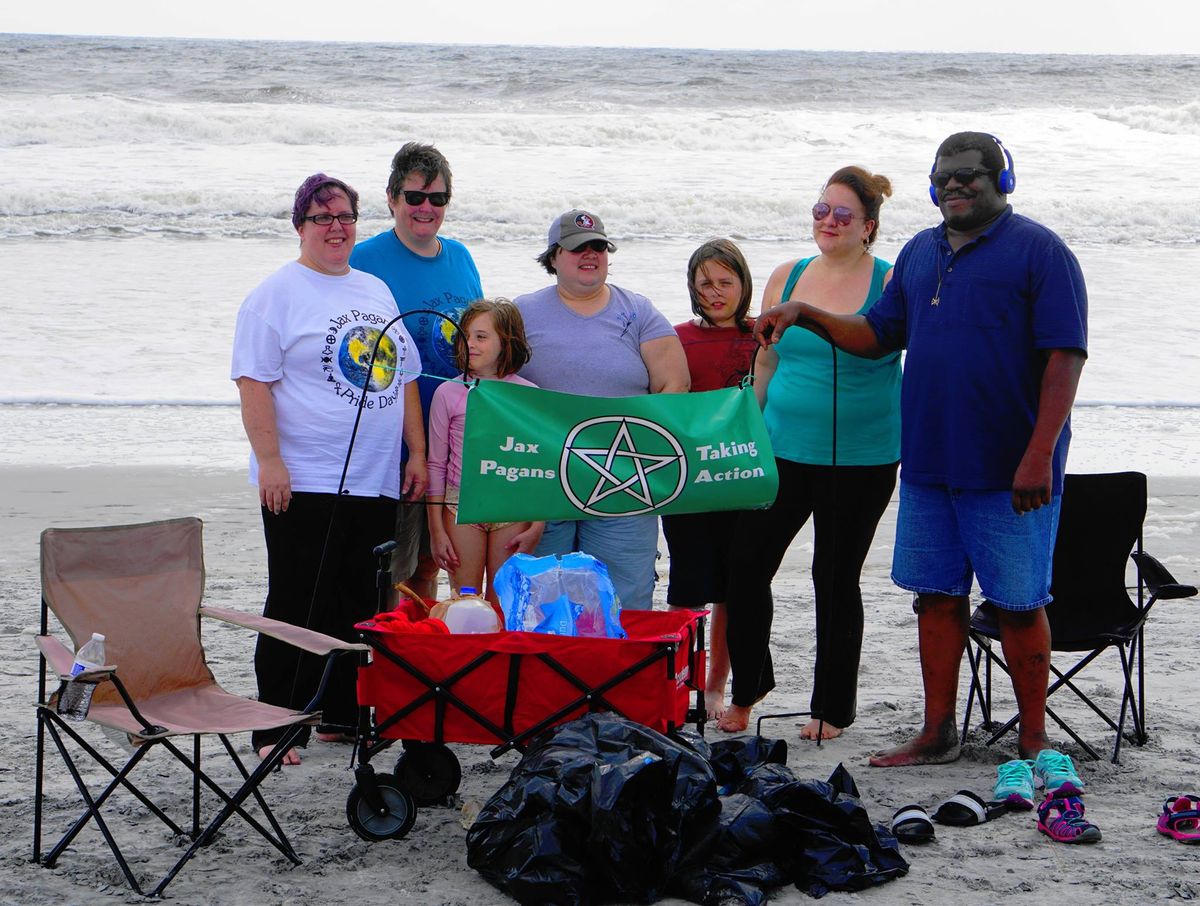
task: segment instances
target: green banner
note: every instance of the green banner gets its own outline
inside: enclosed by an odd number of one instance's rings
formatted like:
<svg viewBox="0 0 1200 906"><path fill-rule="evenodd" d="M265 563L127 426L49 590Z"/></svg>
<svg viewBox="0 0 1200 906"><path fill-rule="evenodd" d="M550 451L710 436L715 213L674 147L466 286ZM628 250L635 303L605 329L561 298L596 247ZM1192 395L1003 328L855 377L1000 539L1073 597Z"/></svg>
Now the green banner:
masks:
<svg viewBox="0 0 1200 906"><path fill-rule="evenodd" d="M584 397L491 380L480 382L469 391L466 413L459 522L478 522L581 519L652 513L665 514L745 509L769 505L776 497L778 476L764 421L750 387L684 394L663 394L616 398Z"/></svg>

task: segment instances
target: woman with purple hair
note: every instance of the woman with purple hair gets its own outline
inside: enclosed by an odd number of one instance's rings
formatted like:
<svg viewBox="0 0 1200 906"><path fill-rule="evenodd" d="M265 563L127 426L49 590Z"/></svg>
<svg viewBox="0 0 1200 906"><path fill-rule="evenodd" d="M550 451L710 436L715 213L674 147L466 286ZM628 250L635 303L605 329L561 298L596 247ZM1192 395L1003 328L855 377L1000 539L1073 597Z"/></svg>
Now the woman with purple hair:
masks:
<svg viewBox="0 0 1200 906"><path fill-rule="evenodd" d="M380 279L348 267L358 219L358 192L340 180L318 173L305 180L296 192L291 221L299 237L299 256L268 277L245 298L236 320L231 375L239 390L243 423L251 446L249 478L258 487L267 551L268 591L263 615L351 641L354 624L373 615L376 595L372 547L392 538L398 498L419 499L425 490L425 441L416 378L421 370L419 354L402 323L388 324L397 314L391 291ZM260 636L254 659L260 700L289 708L303 709L317 688L323 664L276 640ZM329 682L318 737L328 742L347 738L356 724L355 663L341 657ZM280 730L254 733L253 744L260 756L267 755L284 732ZM401 437L408 443L409 459L401 477ZM299 764L298 752L288 751L283 764Z"/></svg>

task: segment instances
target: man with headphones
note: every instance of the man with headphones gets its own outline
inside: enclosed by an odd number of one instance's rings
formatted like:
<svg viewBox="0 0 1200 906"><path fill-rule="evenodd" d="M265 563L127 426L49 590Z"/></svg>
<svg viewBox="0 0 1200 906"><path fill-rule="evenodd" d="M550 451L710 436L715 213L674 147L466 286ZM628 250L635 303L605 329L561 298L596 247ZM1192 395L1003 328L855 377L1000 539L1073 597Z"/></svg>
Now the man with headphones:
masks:
<svg viewBox="0 0 1200 906"><path fill-rule="evenodd" d="M1050 600L1051 565L1070 432L1069 417L1086 354L1087 290L1076 258L1056 234L1014 211L1006 199L1017 182L1012 157L997 138L986 133L962 132L941 142L929 177L931 198L941 211L943 222L914 236L897 256L893 277L878 302L864 315L834 315L795 300L760 316L754 332L765 346L798 321L820 325L847 352L873 358L904 347L900 502L892 579L915 595L925 702L923 727L913 740L870 759L877 767L950 762L960 755L956 721L959 666L966 645L972 580L977 577L983 595L995 605L1020 715L1018 747L1021 758L1033 758L1046 747L1045 709L1050 657L1050 631L1043 608Z"/></svg>

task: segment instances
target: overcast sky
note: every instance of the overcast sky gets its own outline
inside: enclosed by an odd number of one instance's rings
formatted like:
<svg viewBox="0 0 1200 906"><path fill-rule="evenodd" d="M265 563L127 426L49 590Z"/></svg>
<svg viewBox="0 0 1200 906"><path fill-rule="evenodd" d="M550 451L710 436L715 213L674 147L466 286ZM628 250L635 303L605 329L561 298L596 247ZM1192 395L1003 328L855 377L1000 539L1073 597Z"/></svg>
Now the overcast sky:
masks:
<svg viewBox="0 0 1200 906"><path fill-rule="evenodd" d="M175 0L49 0L29 3L5 0L0 11L0 32L448 43L653 46L727 48L1108 53L1200 53L1197 0L1001 0L954 3L919 0L720 0L611 0L540 2L517 0L449 0L424 4L357 2L214 0L192 3Z"/></svg>

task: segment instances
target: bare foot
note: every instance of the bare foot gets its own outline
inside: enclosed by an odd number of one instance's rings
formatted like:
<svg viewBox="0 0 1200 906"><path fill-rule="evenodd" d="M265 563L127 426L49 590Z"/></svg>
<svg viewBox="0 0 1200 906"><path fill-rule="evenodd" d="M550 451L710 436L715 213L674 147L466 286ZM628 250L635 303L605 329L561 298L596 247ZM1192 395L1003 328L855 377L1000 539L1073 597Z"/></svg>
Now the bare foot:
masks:
<svg viewBox="0 0 1200 906"><path fill-rule="evenodd" d="M1044 733L1039 733L1026 738L1023 734L1018 739L1018 754L1020 758L1034 760L1042 750L1055 748Z"/></svg>
<svg viewBox="0 0 1200 906"><path fill-rule="evenodd" d="M731 704L725 710L723 715L717 723L717 728L723 732L732 733L745 732L748 727L751 712L751 708Z"/></svg>
<svg viewBox="0 0 1200 906"><path fill-rule="evenodd" d="M299 765L301 761L298 751L294 748L289 748L281 760L281 764L290 766ZM259 748L258 753L260 760L264 759L269 756L275 745L266 745Z"/></svg>
<svg viewBox="0 0 1200 906"><path fill-rule="evenodd" d="M704 703L705 709L708 719L713 720L719 720L726 714L726 708L723 690L707 690L704 695Z"/></svg>
<svg viewBox="0 0 1200 906"><path fill-rule="evenodd" d="M831 739L836 738L842 735L843 729L827 722L823 722L818 719L812 719L801 730L799 735L801 739Z"/></svg>
<svg viewBox="0 0 1200 906"><path fill-rule="evenodd" d="M922 731L916 738L896 748L879 753L869 759L869 764L874 767L908 766L949 763L959 759L961 752L957 736L952 730L949 735L941 733L929 733Z"/></svg>

